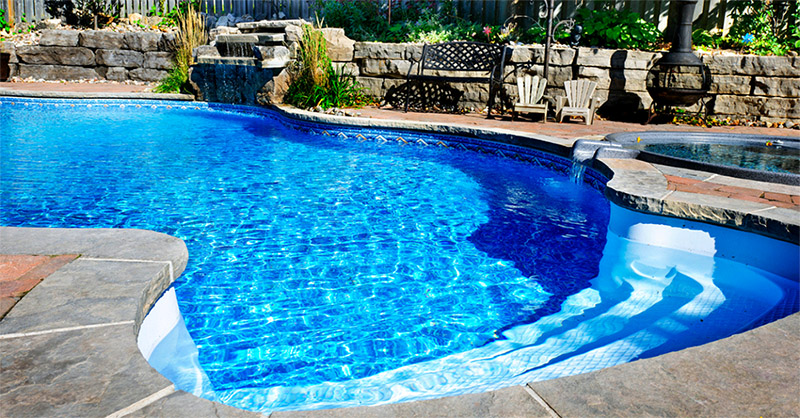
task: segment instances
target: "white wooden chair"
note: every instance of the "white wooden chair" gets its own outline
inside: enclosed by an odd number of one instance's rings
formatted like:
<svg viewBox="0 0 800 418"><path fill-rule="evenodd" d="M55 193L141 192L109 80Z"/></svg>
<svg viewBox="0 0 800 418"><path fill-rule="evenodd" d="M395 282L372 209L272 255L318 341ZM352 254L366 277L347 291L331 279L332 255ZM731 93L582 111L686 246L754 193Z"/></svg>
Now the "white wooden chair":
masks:
<svg viewBox="0 0 800 418"><path fill-rule="evenodd" d="M538 103L542 98L547 84L547 80L534 75L527 74L523 77L517 77L517 81L519 100L514 106L512 114L512 121L516 120L518 112L535 113L539 113L543 114L543 122L546 123L548 107L548 102Z"/></svg>
<svg viewBox="0 0 800 418"><path fill-rule="evenodd" d="M570 80L565 82L566 97L560 95L557 99L556 110L556 116L559 122L562 122L565 116L580 116L584 118L586 125L591 125L595 115L595 111L600 99L593 96L597 86L597 83L587 80Z"/></svg>

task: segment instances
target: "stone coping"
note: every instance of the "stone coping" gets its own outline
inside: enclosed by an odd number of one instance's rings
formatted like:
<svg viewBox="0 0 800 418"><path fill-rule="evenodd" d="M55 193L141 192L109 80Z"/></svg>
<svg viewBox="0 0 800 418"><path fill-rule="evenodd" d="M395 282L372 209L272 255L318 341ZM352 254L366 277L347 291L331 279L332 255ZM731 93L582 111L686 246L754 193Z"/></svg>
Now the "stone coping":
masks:
<svg viewBox="0 0 800 418"><path fill-rule="evenodd" d="M14 90L0 88L0 96L11 97L38 98L71 99L120 99L143 100L161 100L184 101L194 101L194 96L190 94L152 93L126 92L80 92L58 91L36 91Z"/></svg>
<svg viewBox="0 0 800 418"><path fill-rule="evenodd" d="M41 255L80 254L79 258L55 272L29 293L0 324L0 346L4 355L0 399L4 412L14 416L260 416L179 392L147 364L137 349L135 338L144 316L160 294L183 271L189 256L181 240L155 232L139 230L28 228L0 227L0 253ZM502 416L693 415L762 415L795 416L800 414L798 366L800 362L800 313L764 326L712 343L585 374L477 394L390 405L344 409L272 413L276 417L429 416ZM655 166L636 160L604 159L599 167L614 172L608 189L623 202L644 211L662 213L669 196L652 195L659 186L665 190ZM488 137L514 135L508 132L484 131L454 125L440 128L450 133L471 132ZM687 196L678 196L700 209L723 203ZM314 122L340 121L346 118L303 112ZM418 129L425 124L389 123L399 129ZM797 227L797 214L790 218L776 223ZM642 184L653 186L645 195L636 194ZM565 148L570 141L558 140L550 148ZM711 222L726 213L712 210ZM742 216L761 212L741 212L741 208L731 211ZM382 122L371 120L370 127L385 127ZM547 138L532 135L532 140L547 142ZM353 117L343 124L360 124Z"/></svg>
<svg viewBox="0 0 800 418"><path fill-rule="evenodd" d="M611 179L606 186L606 195L609 200L620 206L638 211L722 225L794 243L800 243L800 213L795 209L780 207L767 203L755 202L710 195L670 190L666 175L673 175L677 169L684 177L696 175L697 171L675 168L667 174L652 164L629 158L602 158L595 161L595 168ZM288 118L304 121L350 126L428 131L465 136L529 147L568 157L577 138L568 140L540 134L522 133L512 130L471 127L463 125L336 116L310 112L287 106L272 106ZM751 181L754 188L800 196L800 186L793 186ZM742 180L729 178L729 182L745 182Z"/></svg>

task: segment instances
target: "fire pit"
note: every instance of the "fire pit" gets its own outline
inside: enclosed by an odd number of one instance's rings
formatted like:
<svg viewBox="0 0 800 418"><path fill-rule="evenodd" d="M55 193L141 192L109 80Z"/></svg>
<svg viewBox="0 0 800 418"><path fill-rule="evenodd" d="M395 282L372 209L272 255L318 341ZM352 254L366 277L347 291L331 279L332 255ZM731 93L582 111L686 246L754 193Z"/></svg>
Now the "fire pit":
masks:
<svg viewBox="0 0 800 418"><path fill-rule="evenodd" d="M653 100L650 110L650 115L648 122L654 117L656 107L690 106L700 102L702 111L704 103L700 100L707 96L712 81L709 69L703 64L702 60L692 53L692 43L691 38L693 13L697 0L679 0L679 26L676 32L670 51L657 61L648 72L646 81L647 89Z"/></svg>

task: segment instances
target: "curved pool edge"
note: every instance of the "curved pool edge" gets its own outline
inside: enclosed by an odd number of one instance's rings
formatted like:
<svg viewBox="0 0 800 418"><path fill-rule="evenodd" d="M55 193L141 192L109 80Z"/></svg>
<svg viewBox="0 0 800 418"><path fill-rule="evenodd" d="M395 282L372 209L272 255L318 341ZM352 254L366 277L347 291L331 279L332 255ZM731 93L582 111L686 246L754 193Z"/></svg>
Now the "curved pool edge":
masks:
<svg viewBox="0 0 800 418"><path fill-rule="evenodd" d="M21 372L28 376L65 376L54 383L44 379L3 392L0 399L11 416L16 408L31 414L31 404L39 405L38 415L133 416L183 416L190 410L195 417L228 416L256 417L262 414L240 410L175 390L173 384L149 366L137 346L137 330L143 319L138 314L149 310L155 302L150 296L170 285L168 261L173 263L175 277L184 267L187 255L182 240L151 231L131 230L61 229L1 227L0 254L50 254L81 253L81 257L43 281L75 299L86 297L87 287L97 294L111 295L119 291L117 283L126 283L139 289L141 296L132 303L89 303L81 324L72 324L79 329L66 330L61 313L51 310L46 286L35 287L0 323L0 342L9 367L3 372ZM531 383L488 392L414 402L357 408L273 413L271 417L418 416L552 416L552 412L568 416L613 415L625 410L631 414L674 415L796 415L800 409L795 395L800 386L796 372L800 354L794 348L800 344L800 312L761 327L714 342L581 375ZM113 317L115 322L109 327L89 328L100 316ZM18 325L34 312L38 324L26 327ZM13 370L18 361L24 363L25 370ZM55 401L52 393L63 394Z"/></svg>
<svg viewBox="0 0 800 418"><path fill-rule="evenodd" d="M729 227L794 243L800 243L800 213L794 210L760 203L709 195L704 195L670 190L665 175L649 162L628 158L601 158L594 161L594 168L610 180L606 185L606 198L619 206L641 212L687 219ZM274 110L290 119L306 122L323 123L345 126L364 126L374 128L399 129L419 131L427 131L472 137L490 141L530 148L569 158L573 145L580 137L569 140L542 135L536 135L507 130L482 128L463 125L347 117L314 113L287 106L270 106ZM784 187L793 187L800 196L800 186L780 185Z"/></svg>

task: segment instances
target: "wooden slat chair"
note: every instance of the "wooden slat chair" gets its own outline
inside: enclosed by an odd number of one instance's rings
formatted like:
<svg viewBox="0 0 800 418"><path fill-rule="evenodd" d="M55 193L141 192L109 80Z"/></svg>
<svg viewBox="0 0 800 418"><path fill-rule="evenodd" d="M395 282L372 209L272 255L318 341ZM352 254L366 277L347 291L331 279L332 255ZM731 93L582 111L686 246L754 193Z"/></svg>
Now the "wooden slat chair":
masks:
<svg viewBox="0 0 800 418"><path fill-rule="evenodd" d="M584 118L586 125L591 125L595 116L595 112L599 99L593 96L597 86L597 83L587 80L572 80L564 82L566 97L562 96L558 96L557 103L556 116L559 122L562 122L565 116L580 116Z"/></svg>
<svg viewBox="0 0 800 418"><path fill-rule="evenodd" d="M539 103L542 99L547 84L547 80L534 75L527 74L523 77L518 77L517 81L519 101L514 104L514 109L512 113L512 121L516 120L518 112L533 113L539 113L543 114L543 122L546 124L548 108L548 102Z"/></svg>

